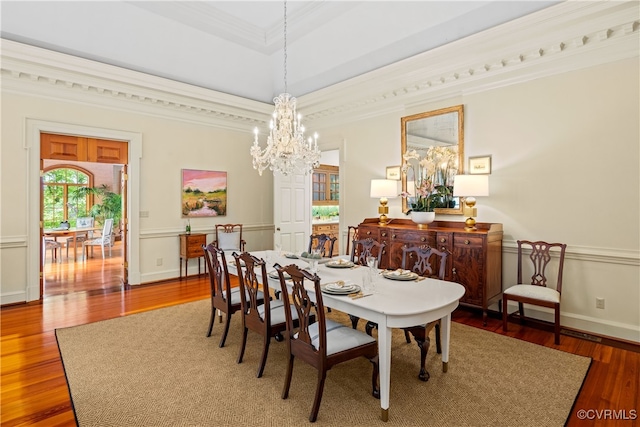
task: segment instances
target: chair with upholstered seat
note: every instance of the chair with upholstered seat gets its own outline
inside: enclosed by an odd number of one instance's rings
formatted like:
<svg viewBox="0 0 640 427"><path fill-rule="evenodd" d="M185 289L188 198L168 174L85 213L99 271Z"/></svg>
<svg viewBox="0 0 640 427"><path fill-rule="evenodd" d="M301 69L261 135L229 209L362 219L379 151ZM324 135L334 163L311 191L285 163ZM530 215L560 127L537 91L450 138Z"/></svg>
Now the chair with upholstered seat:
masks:
<svg viewBox="0 0 640 427"><path fill-rule="evenodd" d="M367 239L354 240L351 250L351 255L350 260L355 264L367 266L367 258L372 256L377 258L377 264L380 266L384 248L386 244L383 242L381 243L371 238L365 238ZM349 316L351 320L353 329L357 328L359 317L350 314Z"/></svg>
<svg viewBox="0 0 640 427"><path fill-rule="evenodd" d="M51 239L43 238L43 263L47 262L46 261L46 252L48 249L51 250L51 257L52 263L56 261L61 263L61 247L62 247L61 243ZM58 252L60 252L60 257L58 257Z"/></svg>
<svg viewBox="0 0 640 427"><path fill-rule="evenodd" d="M102 251L102 258L105 259L105 247L108 247L109 251L109 255L111 258L111 250L113 242L113 218L105 219L102 232L99 237L92 239L85 240L83 243L83 261L87 257L89 248L93 249L94 246L100 246Z"/></svg>
<svg viewBox="0 0 640 427"><path fill-rule="evenodd" d="M202 245L209 274L211 294L211 315L207 333L207 337L211 337L216 313L218 311L220 322L222 321L222 313L225 313L226 317L224 328L218 347L224 347L230 325L231 318L234 313L241 310L241 300L239 287L231 288L231 284L229 276L225 254L223 250L218 248L212 244L207 245ZM258 298L258 302L263 301L263 298Z"/></svg>
<svg viewBox="0 0 640 427"><path fill-rule="evenodd" d="M282 341L282 332L286 330L285 317L285 304L280 300L271 300L269 293L266 264L264 260L259 259L249 253L245 252L239 254L234 251L233 255L236 262L240 287L242 330L242 337L240 351L236 363L242 363L245 350L248 332L250 330L260 334L263 338L263 349L256 376L260 378L263 374L270 345L271 337L275 337L277 341ZM293 318L297 323L297 312ZM263 277L265 284L261 283Z"/></svg>
<svg viewBox="0 0 640 427"><path fill-rule="evenodd" d="M294 359L298 358L314 367L318 372L315 396L309 418L310 423L316 421L322 398L327 371L337 364L360 357L366 357L373 365L372 382L373 396L379 398L378 376L379 372L377 343L375 339L360 331L354 330L342 324L326 318L319 277L301 269L294 264L285 267L275 264L279 276L284 305L293 305L293 311L286 310L286 330L285 337L289 356L282 398L288 399L293 371ZM305 284L306 279L314 290L312 299ZM297 319L291 314L296 312L299 322L293 322ZM358 408L352 408L355 412Z"/></svg>
<svg viewBox="0 0 640 427"><path fill-rule="evenodd" d="M365 238L367 239L353 240L353 246L351 249L350 260L356 264L367 266L367 258L371 256L376 257L378 261L378 265L380 265L385 245L385 241L381 243L371 238Z"/></svg>
<svg viewBox="0 0 640 427"><path fill-rule="evenodd" d="M351 255L350 249L352 240L353 241L359 239L358 234L358 227L356 226L348 226L347 237L346 250L344 254L348 256Z"/></svg>
<svg viewBox="0 0 640 427"><path fill-rule="evenodd" d="M89 229L83 233L76 232L75 237L70 237L66 239L66 255L68 259L68 255L69 247L73 244L81 243L89 239L93 239L93 235L94 217L78 217L76 220L76 230L80 230L84 228Z"/></svg>
<svg viewBox="0 0 640 427"><path fill-rule="evenodd" d="M215 227L215 236L214 245L227 252L244 252L246 243L243 237L243 224L217 224Z"/></svg>
<svg viewBox="0 0 640 427"><path fill-rule="evenodd" d="M503 313L503 331L507 331L508 315L508 301L518 301L518 312L521 323L525 322L524 309L524 304L530 304L554 309L554 326L555 344L559 345L560 331L560 303L562 288L564 258L567 245L560 243L550 243L542 241L536 241L518 240L517 284L510 287L503 291L502 309ZM525 283L523 279L527 268L526 275L530 275L530 284ZM549 285L553 285L553 277L551 271L556 270L555 289ZM557 258L557 262L552 269L550 263L553 258ZM528 257L531 262L525 264L524 257Z"/></svg>
<svg viewBox="0 0 640 427"><path fill-rule="evenodd" d="M407 247L403 247L402 264L403 269L410 270L421 276L435 278L444 280L446 272L446 260L449 253L426 246L417 246ZM409 333L414 336L415 341L420 349L420 371L418 376L420 380L427 381L431 375L426 370L425 362L430 344L429 334L431 330L435 328L436 346L437 353L441 355L441 337L440 332L441 324L440 319L431 323L404 328L407 343L410 343ZM433 267L436 262L438 266L437 271Z"/></svg>
<svg viewBox="0 0 640 427"><path fill-rule="evenodd" d="M322 234L311 234L309 243L308 250L310 254L314 248L319 251L322 257L327 257L331 258L333 256L334 246L337 239L336 237L331 237L324 233Z"/></svg>
<svg viewBox="0 0 640 427"><path fill-rule="evenodd" d="M401 265L402 269L409 270L414 272L423 277L433 278L444 280L446 272L446 263L448 252L440 251L425 245L419 246L403 247L402 263ZM407 344L411 342L410 334L413 336L420 350L420 369L418 378L424 381L428 381L430 375L426 369L426 358L430 345L429 335L431 330L435 328L436 346L437 353L441 355L441 336L440 332L441 324L440 319L427 324L423 324L410 327L403 328ZM372 329L377 327L376 323L368 321L365 327L366 333L371 335ZM437 271L433 267L436 262L438 266Z"/></svg>

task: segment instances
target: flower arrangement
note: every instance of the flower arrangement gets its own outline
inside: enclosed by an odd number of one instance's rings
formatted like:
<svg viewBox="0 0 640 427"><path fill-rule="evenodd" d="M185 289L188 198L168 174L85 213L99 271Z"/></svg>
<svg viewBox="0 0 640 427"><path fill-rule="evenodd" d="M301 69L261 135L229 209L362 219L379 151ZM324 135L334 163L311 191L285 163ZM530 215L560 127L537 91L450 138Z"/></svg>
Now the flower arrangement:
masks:
<svg viewBox="0 0 640 427"><path fill-rule="evenodd" d="M453 179L457 172L457 147L443 146L432 146L427 149L426 154L422 159L416 150L407 150L403 155L403 163L402 172L407 176L407 186L413 185L413 192L409 191L401 193L401 196L407 198L410 208L407 213L414 212L433 212L435 208L445 208L452 207Z"/></svg>

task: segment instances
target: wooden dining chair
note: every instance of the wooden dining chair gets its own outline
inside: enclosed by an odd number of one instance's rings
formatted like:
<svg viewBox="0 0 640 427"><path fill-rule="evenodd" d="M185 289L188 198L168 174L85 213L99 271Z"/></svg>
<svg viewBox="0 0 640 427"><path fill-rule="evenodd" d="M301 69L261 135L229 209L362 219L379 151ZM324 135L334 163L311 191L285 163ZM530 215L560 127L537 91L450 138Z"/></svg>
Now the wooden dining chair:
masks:
<svg viewBox="0 0 640 427"><path fill-rule="evenodd" d="M219 343L219 347L224 347L230 325L231 318L233 314L241 310L241 306L240 287L231 288L231 284L224 251L212 244L207 245L202 245L205 261L207 264L210 283L211 315L207 333L207 337L211 337L216 315L218 313L219 321L222 322L222 313L225 313L225 323L223 332ZM265 300L263 296L258 295L258 302Z"/></svg>
<svg viewBox="0 0 640 427"><path fill-rule="evenodd" d="M435 249L428 246L423 245L419 246L403 247L402 264L403 269L410 270L423 277L435 278L440 280L444 280L446 269L447 252ZM420 350L420 371L418 377L423 381L428 381L430 375L426 369L426 358L430 344L429 334L431 330L435 328L436 350L438 354L442 354L441 345L441 321L437 320L427 324L423 324L404 328L406 343L410 343L409 333L413 336ZM438 265L437 270L432 266ZM444 369L448 365L443 365Z"/></svg>
<svg viewBox="0 0 640 427"><path fill-rule="evenodd" d="M283 341L282 332L286 330L285 317L285 305L282 300L271 300L269 292L267 270L265 261L254 256L247 252L238 253L234 252L233 255L235 259L237 268L240 288L242 328L242 338L240 351L236 363L242 363L245 350L248 332L250 330L259 334L263 337L263 349L256 377L260 378L263 374L272 336L278 341ZM297 325L298 313L292 313L294 320Z"/></svg>
<svg viewBox="0 0 640 427"><path fill-rule="evenodd" d="M525 323L524 308L525 303L554 309L554 326L555 344L559 346L560 338L560 303L562 288L564 258L567 245L560 243L550 243L542 241L517 240L518 250L517 283L503 291L502 307L503 319L503 331L507 332L508 312L508 300L518 302L518 310L520 322ZM553 275L547 271L554 271L550 266L551 259L555 257L559 260L555 264L556 277L554 281ZM530 277L527 284L523 279L525 267ZM525 257L529 258L528 269L525 265Z"/></svg>
<svg viewBox="0 0 640 427"><path fill-rule="evenodd" d="M358 234L358 227L356 226L348 226L347 229L347 239L345 255L350 256L351 254L350 250L351 244L352 241L357 240L359 239Z"/></svg>
<svg viewBox="0 0 640 427"><path fill-rule="evenodd" d="M333 255L334 247L337 237L330 237L329 235L322 233L324 234L312 234L309 241L308 252L311 253L313 249L319 250L322 257L326 257L331 258Z"/></svg>
<svg viewBox="0 0 640 427"><path fill-rule="evenodd" d="M295 264L283 267L276 263L275 267L279 275L283 302L287 306L292 305L293 310L286 310L286 329L285 336L289 358L282 396L286 400L289 395L295 357L318 369L315 397L309 418L310 423L316 421L322 398L327 371L337 364L359 357L365 357L373 364L372 381L372 396L380 398L378 379L379 373L378 349L376 340L363 332L352 329L340 323L326 319L319 277L301 269ZM313 299L305 286L305 280L312 283Z"/></svg>
<svg viewBox="0 0 640 427"><path fill-rule="evenodd" d="M377 265L380 266L384 248L385 248L385 242L381 243L371 238L365 238L367 239L354 240L353 243L350 260L355 264L367 266L367 258L371 256L377 257ZM359 317L349 314L353 329L357 328Z"/></svg>
<svg viewBox="0 0 640 427"><path fill-rule="evenodd" d="M353 240L353 245L350 256L351 256L350 260L356 264L367 266L367 258L371 256L377 257L378 265L381 265L381 261L386 242L379 242L371 238Z"/></svg>
<svg viewBox="0 0 640 427"><path fill-rule="evenodd" d="M242 232L243 228L243 224L216 224L215 229L215 236L214 245L226 251L234 251L241 252L245 251L246 242L243 238Z"/></svg>

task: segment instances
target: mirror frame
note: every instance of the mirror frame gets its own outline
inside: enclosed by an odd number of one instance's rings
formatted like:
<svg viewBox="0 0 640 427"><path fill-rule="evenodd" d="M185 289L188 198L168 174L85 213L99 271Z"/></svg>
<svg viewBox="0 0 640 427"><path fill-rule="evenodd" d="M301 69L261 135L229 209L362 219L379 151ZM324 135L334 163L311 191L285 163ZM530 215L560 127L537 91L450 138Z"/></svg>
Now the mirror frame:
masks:
<svg viewBox="0 0 640 427"><path fill-rule="evenodd" d="M454 106L412 115L401 118L401 151L402 167L405 167L405 161L403 156L407 149L407 139L406 128L408 122L451 113L458 112L458 169L457 174L464 174L464 105L457 105ZM434 208L436 214L463 215L463 199L458 202L459 208ZM407 191L407 176L403 172L401 177L403 193ZM402 197L402 212L406 214L408 210L407 198Z"/></svg>

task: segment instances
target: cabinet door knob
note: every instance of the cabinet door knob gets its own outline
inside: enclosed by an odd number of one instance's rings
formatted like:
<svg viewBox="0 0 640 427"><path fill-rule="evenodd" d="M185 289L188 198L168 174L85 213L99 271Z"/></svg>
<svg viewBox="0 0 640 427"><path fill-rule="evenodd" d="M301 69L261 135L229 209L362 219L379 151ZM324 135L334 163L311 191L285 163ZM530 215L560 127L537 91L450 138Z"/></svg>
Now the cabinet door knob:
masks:
<svg viewBox="0 0 640 427"><path fill-rule="evenodd" d="M470 243L470 241L469 240L465 240L464 243L465 245L469 245Z"/></svg>
<svg viewBox="0 0 640 427"><path fill-rule="evenodd" d="M442 243L445 243L446 241L446 237L445 239L444 237L440 239L441 244Z"/></svg>
<svg viewBox="0 0 640 427"><path fill-rule="evenodd" d="M427 239L425 237L421 237L420 241L421 239L421 242L425 242Z"/></svg>
<svg viewBox="0 0 640 427"><path fill-rule="evenodd" d="M398 235L394 234L393 233L392 238L396 239L394 238L397 238L397 236Z"/></svg>
<svg viewBox="0 0 640 427"><path fill-rule="evenodd" d="M388 236L387 235L387 234L388 233L384 232L380 234L384 237Z"/></svg>
<svg viewBox="0 0 640 427"><path fill-rule="evenodd" d="M371 235L371 231L367 231L366 235L367 233L367 235Z"/></svg>

